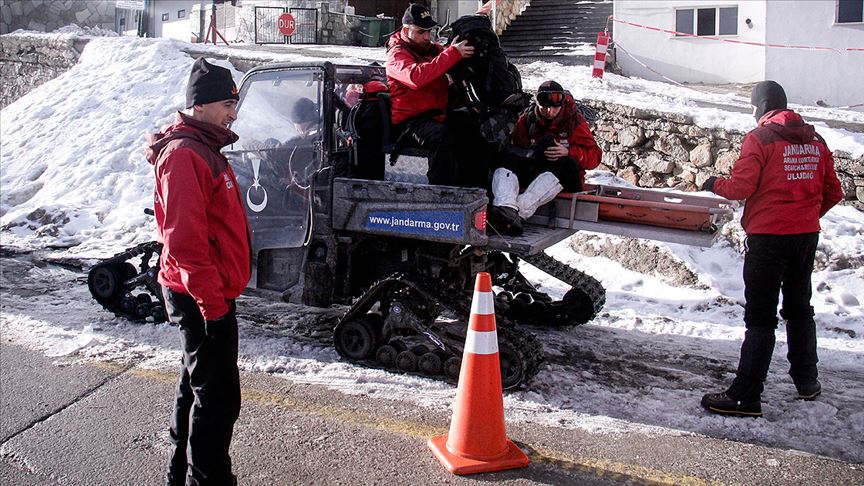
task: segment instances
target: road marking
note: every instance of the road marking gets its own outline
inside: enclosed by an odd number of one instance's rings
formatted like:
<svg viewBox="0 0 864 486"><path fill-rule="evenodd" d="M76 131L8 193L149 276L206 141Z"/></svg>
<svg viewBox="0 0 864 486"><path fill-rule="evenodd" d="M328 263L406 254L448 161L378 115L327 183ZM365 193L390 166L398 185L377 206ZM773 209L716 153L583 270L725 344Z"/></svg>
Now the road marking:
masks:
<svg viewBox="0 0 864 486"><path fill-rule="evenodd" d="M447 433L448 429L348 409L331 405L322 405L316 402L257 389L242 387L243 402L268 407L278 407L292 412L314 417L328 419L376 430L424 439ZM608 479L640 484L699 486L717 486L725 483L705 480L697 477L666 472L642 466L588 457L573 458L562 452L528 444L518 443L533 463ZM158 370L134 368L129 373L136 377L169 383L175 383L178 377L174 374Z"/></svg>

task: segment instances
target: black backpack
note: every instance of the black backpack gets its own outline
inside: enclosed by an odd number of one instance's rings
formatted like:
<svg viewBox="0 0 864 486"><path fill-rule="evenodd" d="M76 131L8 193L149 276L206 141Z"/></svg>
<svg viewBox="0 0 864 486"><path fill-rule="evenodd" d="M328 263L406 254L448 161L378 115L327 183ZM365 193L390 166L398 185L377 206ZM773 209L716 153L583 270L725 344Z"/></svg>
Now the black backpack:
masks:
<svg viewBox="0 0 864 486"><path fill-rule="evenodd" d="M380 88L383 82L373 90L367 88L372 84L367 82L359 102L351 108L346 118L345 129L352 137L352 145L350 165L350 177L375 180L384 180L385 163L384 142L389 139L390 123L390 100L389 91Z"/></svg>
<svg viewBox="0 0 864 486"><path fill-rule="evenodd" d="M451 24L451 31L448 37L448 45L457 37L475 48L475 53L471 58L463 59L448 72L458 82L463 81L470 85L473 96L487 107L498 107L509 97L515 94L522 94L522 85L520 73L508 60L492 27L490 19L484 15L468 15L458 19Z"/></svg>

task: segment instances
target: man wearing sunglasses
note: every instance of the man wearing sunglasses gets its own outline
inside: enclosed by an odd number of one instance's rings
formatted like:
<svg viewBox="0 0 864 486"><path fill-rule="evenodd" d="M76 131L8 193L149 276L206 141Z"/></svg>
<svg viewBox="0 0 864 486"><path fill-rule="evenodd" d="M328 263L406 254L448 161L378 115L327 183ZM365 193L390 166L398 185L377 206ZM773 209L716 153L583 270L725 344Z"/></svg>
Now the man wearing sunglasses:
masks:
<svg viewBox="0 0 864 486"><path fill-rule="evenodd" d="M489 224L501 234L518 235L522 233L522 222L531 217L539 207L555 198L561 191L578 192L583 188L585 170L596 168L600 162L602 154L585 119L578 108L572 96L557 82L550 80L540 84L534 104L520 116L511 136L511 141L514 146L531 149L529 158L514 157L494 171L492 184L493 204L489 216Z"/></svg>
<svg viewBox="0 0 864 486"><path fill-rule="evenodd" d="M444 124L448 101L449 82L446 73L462 59L473 55L475 49L457 38L448 48L431 41L431 30L438 25L427 8L418 4L411 4L403 14L403 28L391 36L387 46L386 72L391 95L391 120L394 126L393 135L399 137L399 146L405 139L412 145L429 150L429 167L427 175L430 184L459 185L458 169L454 155L455 140L453 131Z"/></svg>

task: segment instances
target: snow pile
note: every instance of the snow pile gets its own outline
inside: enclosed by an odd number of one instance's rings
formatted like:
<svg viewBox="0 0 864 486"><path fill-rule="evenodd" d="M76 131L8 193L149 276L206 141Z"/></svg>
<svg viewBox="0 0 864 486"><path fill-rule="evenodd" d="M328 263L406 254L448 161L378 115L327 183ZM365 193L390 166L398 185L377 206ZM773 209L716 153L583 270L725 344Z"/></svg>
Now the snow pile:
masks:
<svg viewBox="0 0 864 486"><path fill-rule="evenodd" d="M152 206L152 168L143 157L144 135L171 121L175 111L185 104L184 86L193 60L171 43L134 39L95 38L87 45L78 64L59 77L42 85L3 110L0 132L4 170L1 178L0 221L4 230L16 235L34 235L56 246L74 246L83 243L115 248L150 239L151 224L143 212L144 208Z"/></svg>
<svg viewBox="0 0 864 486"><path fill-rule="evenodd" d="M559 427L579 427L596 431L642 430L646 433L697 433L794 449L864 462L864 382L864 214L848 207L836 207L823 219L812 302L817 314L821 377L826 393L816 403L790 400L794 388L785 370L785 334L781 328L764 398L767 420L739 421L708 415L697 404L703 392L716 390L732 378L742 335L743 300L740 213L726 226L723 238L709 249L650 242L632 242L608 235L579 234L549 250L553 256L599 278L607 290L607 305L591 325L565 330L536 330L547 354L547 364L527 389L506 396L508 419ZM35 249L48 258L105 256L152 237L153 223L141 211L151 205L153 171L143 158L144 135L171 121L185 101L185 83L192 60L174 41L99 37L89 42L77 67L34 90L2 111L0 201L3 246ZM62 363L72 360L107 360L173 369L178 359L176 330L165 324L136 325L115 318L94 304L78 273L56 267L39 268L26 258L16 259L6 256L1 274L3 311L0 317L4 338L38 349ZM241 365L244 370L278 374L297 382L322 384L346 392L407 401L445 411L453 399L454 388L440 382L352 366L338 360L332 348L332 327L342 309L322 311L246 296L240 301ZM640 103L655 109L697 112L691 91L613 76L605 83L591 81L581 68L538 62L523 70L529 88L550 77L559 79L578 96L607 97L610 101ZM562 283L528 267L524 273L550 294L560 297L566 291ZM752 118L718 111L714 120L728 119L752 128ZM611 173L591 172L591 181L605 183L615 180ZM261 58L300 59L300 50L286 54L260 54ZM860 134L849 134L848 145L864 154ZM331 47L332 51L363 58L367 51ZM837 113L838 117L856 118L858 114Z"/></svg>

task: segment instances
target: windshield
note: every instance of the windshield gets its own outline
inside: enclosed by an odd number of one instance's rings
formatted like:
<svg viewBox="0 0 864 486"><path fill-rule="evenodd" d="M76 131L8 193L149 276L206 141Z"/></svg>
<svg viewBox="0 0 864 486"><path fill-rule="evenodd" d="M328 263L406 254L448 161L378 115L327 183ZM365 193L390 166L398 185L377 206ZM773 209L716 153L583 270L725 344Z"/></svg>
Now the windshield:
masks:
<svg viewBox="0 0 864 486"><path fill-rule="evenodd" d="M241 89L237 120L231 128L240 138L226 153L236 174L252 232L253 251L271 248L289 248L302 246L307 235L310 204L310 186L313 175L321 166L322 109L322 75L320 70L307 68L302 70L267 71L255 74L245 81Z"/></svg>

